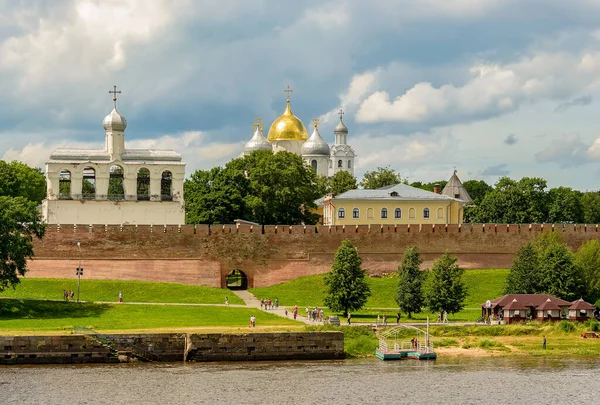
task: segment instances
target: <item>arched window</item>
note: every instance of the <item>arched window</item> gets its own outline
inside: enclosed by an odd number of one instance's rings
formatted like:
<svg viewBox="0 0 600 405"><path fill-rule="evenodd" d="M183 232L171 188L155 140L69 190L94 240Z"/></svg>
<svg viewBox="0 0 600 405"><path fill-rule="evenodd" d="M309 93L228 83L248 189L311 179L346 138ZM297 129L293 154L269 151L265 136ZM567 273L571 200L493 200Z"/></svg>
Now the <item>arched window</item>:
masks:
<svg viewBox="0 0 600 405"><path fill-rule="evenodd" d="M345 209L343 208L339 208L338 211L338 218L343 219L345 218Z"/></svg>
<svg viewBox="0 0 600 405"><path fill-rule="evenodd" d="M71 199L71 175L70 171L66 170L62 170L59 175L59 199L63 200L67 199Z"/></svg>
<svg viewBox="0 0 600 405"><path fill-rule="evenodd" d="M311 162L312 169L313 168L316 172L317 168L317 160L313 159Z"/></svg>
<svg viewBox="0 0 600 405"><path fill-rule="evenodd" d="M348 160L348 165L347 166L349 170L351 167L351 160Z"/></svg>
<svg viewBox="0 0 600 405"><path fill-rule="evenodd" d="M437 210L437 218L442 219L444 218L444 212L442 207L439 207Z"/></svg>
<svg viewBox="0 0 600 405"><path fill-rule="evenodd" d="M83 168L82 191L82 199L93 200L96 196L95 173L95 169L89 167Z"/></svg>
<svg viewBox="0 0 600 405"><path fill-rule="evenodd" d="M358 208L353 208L352 214L353 212L353 218L356 219L360 218L360 212Z"/></svg>
<svg viewBox="0 0 600 405"><path fill-rule="evenodd" d="M373 219L374 217L374 209L372 208L367 208L366 218L369 219Z"/></svg>
<svg viewBox="0 0 600 405"><path fill-rule="evenodd" d="M388 217L388 212L387 208L382 208L381 211L381 218L383 219L387 219Z"/></svg>
<svg viewBox="0 0 600 405"><path fill-rule="evenodd" d="M332 168L332 165L333 163L330 159L329 164L329 168Z"/></svg>
<svg viewBox="0 0 600 405"><path fill-rule="evenodd" d="M338 160L338 168L342 168L342 160Z"/></svg>
<svg viewBox="0 0 600 405"><path fill-rule="evenodd" d="M415 208L410 208L409 211L409 219L413 219L416 218L416 212Z"/></svg>
<svg viewBox="0 0 600 405"><path fill-rule="evenodd" d="M173 197L172 196L172 173L169 171L165 171L162 173L161 182L161 200L164 201L172 201Z"/></svg>
<svg viewBox="0 0 600 405"><path fill-rule="evenodd" d="M429 208L424 208L423 211L423 218L425 219L429 219L430 217L430 212Z"/></svg>
<svg viewBox="0 0 600 405"><path fill-rule="evenodd" d="M401 219L402 217L402 212L401 208L396 208L394 212L394 215L396 219Z"/></svg>
<svg viewBox="0 0 600 405"><path fill-rule="evenodd" d="M117 165L114 165L110 167L109 183L108 192L108 199L113 200L123 200L125 197L124 187L123 183L124 177L124 171L122 167Z"/></svg>
<svg viewBox="0 0 600 405"><path fill-rule="evenodd" d="M149 191L150 187L150 174L149 170L145 168L140 168L137 174L137 201L146 201L150 200L150 196Z"/></svg>

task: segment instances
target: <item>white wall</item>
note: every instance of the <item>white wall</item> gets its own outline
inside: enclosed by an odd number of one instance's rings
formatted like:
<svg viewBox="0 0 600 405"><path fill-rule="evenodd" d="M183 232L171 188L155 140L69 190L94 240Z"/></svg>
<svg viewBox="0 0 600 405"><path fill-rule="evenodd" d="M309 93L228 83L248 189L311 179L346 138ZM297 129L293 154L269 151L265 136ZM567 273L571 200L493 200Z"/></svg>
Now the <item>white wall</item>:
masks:
<svg viewBox="0 0 600 405"><path fill-rule="evenodd" d="M162 202L152 201L100 201L92 200L88 201L70 200L44 200L42 208L44 222L51 224L100 224L115 225L126 224L149 225L183 225L185 221L185 214L183 205L177 201L166 201Z"/></svg>

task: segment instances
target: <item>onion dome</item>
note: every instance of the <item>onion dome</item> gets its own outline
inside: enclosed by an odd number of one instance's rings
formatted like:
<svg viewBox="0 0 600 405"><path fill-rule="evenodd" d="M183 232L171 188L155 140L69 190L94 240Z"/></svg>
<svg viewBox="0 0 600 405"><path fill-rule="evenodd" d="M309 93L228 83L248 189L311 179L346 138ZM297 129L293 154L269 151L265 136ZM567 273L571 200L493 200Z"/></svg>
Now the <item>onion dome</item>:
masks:
<svg viewBox="0 0 600 405"><path fill-rule="evenodd" d="M293 115L290 106L290 99L288 98L286 102L287 104L284 113L272 123L268 132L268 141L289 140L304 141L308 139L308 134L304 125L300 119Z"/></svg>
<svg viewBox="0 0 600 405"><path fill-rule="evenodd" d="M308 140L302 145L301 151L301 155L322 155L329 156L330 152L330 148L326 141L322 138L318 130L318 121L316 118L314 121L314 130L312 134Z"/></svg>
<svg viewBox="0 0 600 405"><path fill-rule="evenodd" d="M124 116L119 113L115 107L103 120L103 126L106 131L124 131L127 126L127 122Z"/></svg>
<svg viewBox="0 0 600 405"><path fill-rule="evenodd" d="M254 134L250 140L244 145L244 154L249 154L254 151L261 150L273 150L271 145L264 136L260 127L260 126L255 124L255 130Z"/></svg>
<svg viewBox="0 0 600 405"><path fill-rule="evenodd" d="M342 120L342 116L340 114L340 121L334 130L334 133L348 133L348 129L345 125Z"/></svg>

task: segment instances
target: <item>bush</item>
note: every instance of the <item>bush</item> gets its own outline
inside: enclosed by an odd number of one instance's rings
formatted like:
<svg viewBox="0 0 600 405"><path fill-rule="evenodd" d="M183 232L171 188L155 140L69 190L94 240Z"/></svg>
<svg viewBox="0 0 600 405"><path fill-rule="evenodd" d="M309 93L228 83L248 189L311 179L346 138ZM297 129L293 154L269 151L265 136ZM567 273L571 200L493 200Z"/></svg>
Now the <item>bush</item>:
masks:
<svg viewBox="0 0 600 405"><path fill-rule="evenodd" d="M564 320L562 321L556 325L556 330L568 333L571 332L572 332L576 329L575 325L571 322Z"/></svg>
<svg viewBox="0 0 600 405"><path fill-rule="evenodd" d="M434 345L437 347L445 347L458 346L458 343L456 339L444 338L441 339L437 341L434 341Z"/></svg>
<svg viewBox="0 0 600 405"><path fill-rule="evenodd" d="M600 322L599 322L595 320L591 319L583 323L585 325L587 330L595 332L600 332Z"/></svg>

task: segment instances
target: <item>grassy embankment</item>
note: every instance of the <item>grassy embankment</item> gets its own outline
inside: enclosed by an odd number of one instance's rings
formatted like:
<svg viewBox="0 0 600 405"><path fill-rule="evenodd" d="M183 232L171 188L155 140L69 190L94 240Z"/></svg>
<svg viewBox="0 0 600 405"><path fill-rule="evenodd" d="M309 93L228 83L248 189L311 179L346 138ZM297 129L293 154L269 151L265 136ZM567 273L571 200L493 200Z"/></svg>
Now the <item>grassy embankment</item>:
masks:
<svg viewBox="0 0 600 405"><path fill-rule="evenodd" d="M243 304L245 303L229 290L184 284L110 280L81 280L80 301L109 302L117 302L119 290L123 292L125 302L170 303L187 303L224 304L227 296L230 304ZM73 290L77 294L77 279L33 279L23 278L18 286L14 289L8 289L0 293L0 297L28 299L63 300L63 290Z"/></svg>
<svg viewBox="0 0 600 405"><path fill-rule="evenodd" d="M449 315L450 321L474 321L481 316L480 305L489 299L493 299L501 296L508 273L508 269L478 269L465 271L463 278L468 290L468 294L465 304L465 309L457 314ZM323 306L325 287L323 281L323 275L316 275L299 278L288 282L265 288L258 288L249 290L258 298L279 298L280 305L307 307ZM394 277L388 277L378 278L368 277L368 282L371 288L372 294L364 308L352 315L354 320L358 322L375 322L378 314L386 313L390 322L395 322L395 313L399 310L395 300L395 295L398 279ZM420 314L413 314L412 322L426 321L428 315L433 321L438 315L425 312ZM401 322L408 322L406 314L402 314Z"/></svg>
<svg viewBox="0 0 600 405"><path fill-rule="evenodd" d="M545 323L541 324L534 322L518 325L488 326L432 326L430 330L436 353L441 356L466 356L471 357L494 356L560 356L564 357L583 356L600 356L600 339L582 338L581 333L589 331L600 331L600 323L596 321L590 321L583 323L571 323L565 320L559 323ZM345 350L349 357L369 357L373 356L379 340L371 327L344 327L316 326L307 328L313 330L342 330L345 334ZM415 330L407 330L397 336L399 341L408 341L415 336ZM546 350L542 348L543 335L547 338Z"/></svg>

